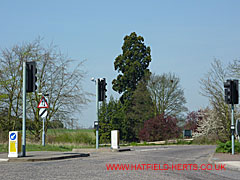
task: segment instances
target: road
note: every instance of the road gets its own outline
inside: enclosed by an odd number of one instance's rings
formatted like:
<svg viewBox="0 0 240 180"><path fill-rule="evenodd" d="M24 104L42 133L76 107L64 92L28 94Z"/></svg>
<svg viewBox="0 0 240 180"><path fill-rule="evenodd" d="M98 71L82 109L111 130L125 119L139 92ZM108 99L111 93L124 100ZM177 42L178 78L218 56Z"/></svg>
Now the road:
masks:
<svg viewBox="0 0 240 180"><path fill-rule="evenodd" d="M191 145L185 146L180 145L178 146L155 146L135 147L134 151L122 152L110 152L92 153L90 157L85 157L73 159L65 160L42 162L20 163L16 163L0 162L0 180L32 179L36 180L41 179L87 179L95 180L100 179L160 179L175 180L186 179L199 180L203 179L211 180L216 179L220 180L225 179L240 179L240 172L227 169L223 164L222 168L217 166L220 170L206 170L206 168L210 169L211 165L208 165L208 157L215 151L215 146L195 146ZM112 171L109 165L113 166L113 164L130 168L127 170L115 170L114 167Z"/></svg>

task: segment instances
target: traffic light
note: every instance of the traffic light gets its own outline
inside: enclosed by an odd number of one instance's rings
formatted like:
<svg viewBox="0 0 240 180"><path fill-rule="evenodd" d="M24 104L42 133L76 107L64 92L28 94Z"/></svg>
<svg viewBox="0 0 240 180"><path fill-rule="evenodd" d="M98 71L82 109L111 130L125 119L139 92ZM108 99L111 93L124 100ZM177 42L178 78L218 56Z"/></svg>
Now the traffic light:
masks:
<svg viewBox="0 0 240 180"><path fill-rule="evenodd" d="M98 83L98 101L102 101L103 98L101 96L102 92L101 94L102 88L102 83L100 79L97 79Z"/></svg>
<svg viewBox="0 0 240 180"><path fill-rule="evenodd" d="M102 95L104 99L103 100L104 102L107 97L106 93L107 89L107 87L106 78L103 78L103 82L102 87L103 90L102 91L103 94Z"/></svg>
<svg viewBox="0 0 240 180"><path fill-rule="evenodd" d="M224 83L225 93L225 102L228 104L238 104L238 97L239 99L238 90L238 80L228 80Z"/></svg>
<svg viewBox="0 0 240 180"><path fill-rule="evenodd" d="M36 75L37 73L36 62L34 61L32 62L26 62L26 92L34 92L37 88L37 84L36 86L37 79Z"/></svg>
<svg viewBox="0 0 240 180"><path fill-rule="evenodd" d="M107 97L106 94L107 89L106 88L107 83L106 82L106 78L102 78L98 79L98 101L105 101L106 97Z"/></svg>
<svg viewBox="0 0 240 180"><path fill-rule="evenodd" d="M234 104L238 104L239 100L237 99L239 99L238 88L239 87L238 80L233 80L232 91L232 103Z"/></svg>
<svg viewBox="0 0 240 180"><path fill-rule="evenodd" d="M224 82L224 86L225 90L224 89L225 93L225 102L228 104L232 104L231 91L232 81L230 80L226 80L228 81Z"/></svg>

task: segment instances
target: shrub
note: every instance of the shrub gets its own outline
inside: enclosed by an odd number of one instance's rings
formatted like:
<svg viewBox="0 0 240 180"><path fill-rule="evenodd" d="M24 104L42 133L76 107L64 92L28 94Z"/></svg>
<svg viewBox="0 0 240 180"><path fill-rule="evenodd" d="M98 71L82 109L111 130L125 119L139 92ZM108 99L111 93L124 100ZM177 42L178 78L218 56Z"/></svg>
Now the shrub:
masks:
<svg viewBox="0 0 240 180"><path fill-rule="evenodd" d="M217 144L218 138L216 135L212 134L213 135L203 136L195 137L193 141L193 144Z"/></svg>
<svg viewBox="0 0 240 180"><path fill-rule="evenodd" d="M177 138L179 136L180 130L178 126L177 127L177 122L178 122L176 118L170 117L171 116L166 117L163 115L159 115L147 121L146 121L143 128L139 133L140 140L147 141L154 141L165 140L173 138Z"/></svg>
<svg viewBox="0 0 240 180"><path fill-rule="evenodd" d="M219 153L231 153L232 151L232 142L230 141L225 142L227 143L219 142L218 143L218 147L217 145L216 152ZM235 147L234 145L235 152L240 153L240 143L236 141L235 142Z"/></svg>

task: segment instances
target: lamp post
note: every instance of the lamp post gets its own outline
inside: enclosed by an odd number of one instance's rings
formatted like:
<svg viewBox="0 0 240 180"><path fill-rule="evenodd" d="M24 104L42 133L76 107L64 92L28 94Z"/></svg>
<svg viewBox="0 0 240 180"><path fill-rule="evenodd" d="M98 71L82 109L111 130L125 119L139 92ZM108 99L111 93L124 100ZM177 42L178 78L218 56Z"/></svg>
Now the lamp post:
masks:
<svg viewBox="0 0 240 180"><path fill-rule="evenodd" d="M95 82L96 88L96 112L97 116L96 125L96 149L100 148L99 147L99 125L98 120L99 122L98 118L99 114L99 108L98 93L98 79L95 79L94 77L90 79L92 80L91 81Z"/></svg>

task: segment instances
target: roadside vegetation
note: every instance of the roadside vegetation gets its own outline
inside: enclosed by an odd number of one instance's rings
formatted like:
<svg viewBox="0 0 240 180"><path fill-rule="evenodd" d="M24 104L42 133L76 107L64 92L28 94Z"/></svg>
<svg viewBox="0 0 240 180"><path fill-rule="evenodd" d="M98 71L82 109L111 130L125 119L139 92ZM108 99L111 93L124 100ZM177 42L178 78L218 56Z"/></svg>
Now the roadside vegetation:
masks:
<svg viewBox="0 0 240 180"><path fill-rule="evenodd" d="M110 101L102 101L99 111L99 137L100 143L109 146L111 137L111 130L120 130L120 143L127 145L153 145L155 141L164 141L164 144L216 144L219 140L218 151L228 152L228 141L231 134L230 129L231 115L230 106L224 102L224 90L223 85L227 78L240 78L240 60L235 60L224 65L219 59L213 61L209 70L200 81L201 88L200 93L209 99L209 105L193 111L188 110L186 106L186 100L179 76L173 72L161 72L157 74L150 71L149 66L152 60L151 52L151 48L145 44L143 37L133 32L129 35L126 35L123 40L122 51L114 60L114 69L117 73L116 77L112 82L112 89L118 93L120 97L116 98L110 97ZM39 109L36 108L40 98L37 92L49 93L49 109L45 128L47 145L45 149L57 148L60 150L68 149L74 146L81 147L95 147L95 133L94 129L84 130L73 129L78 120L73 114L81 112L83 106L89 102L88 97L92 95L84 91L82 86L84 75L87 74L83 70L83 61L78 61L78 64L70 58L64 55L53 45L46 47L42 45L40 38L32 42L20 44L1 50L0 55L0 136L1 150L6 149L7 140L9 131L22 129L22 65L23 61L36 61L38 69L37 77L38 79L38 88L36 92L27 94L27 117L26 122L28 149L41 149L42 120L39 116ZM183 141L183 130L191 130L193 139L192 141ZM240 117L239 105L235 106L235 119ZM68 68L74 65L75 69Z"/></svg>
<svg viewBox="0 0 240 180"><path fill-rule="evenodd" d="M66 130L56 129L51 129L48 133L47 138L47 142L50 144L71 144L75 144L90 145L94 145L95 143L95 137L94 130L92 129L88 129L72 130L64 129Z"/></svg>
<svg viewBox="0 0 240 180"><path fill-rule="evenodd" d="M29 151L72 151L72 149L90 148L94 148L96 146L86 145L61 145L51 144L47 144L44 146L43 146L39 144L33 144L27 143L26 148L27 153ZM8 145L6 144L0 144L0 152L8 152Z"/></svg>
<svg viewBox="0 0 240 180"><path fill-rule="evenodd" d="M216 150L217 153L231 153L232 151L232 142L230 141L225 142L227 143L219 142L218 143ZM234 149L235 153L240 153L240 143L237 141L235 141L235 144Z"/></svg>
<svg viewBox="0 0 240 180"><path fill-rule="evenodd" d="M46 137L46 145L42 147L41 141L35 141L34 138L28 130L27 133L27 137L26 150L29 151L70 151L74 148L94 148L95 146L95 137L94 130L92 129L73 129L75 130L69 129L49 129L48 133ZM8 135L7 133L4 139L0 139L0 152L7 152L8 150Z"/></svg>
<svg viewBox="0 0 240 180"><path fill-rule="evenodd" d="M37 65L37 91L28 93L26 101L27 107L26 128L36 140L40 142L42 130L42 120L39 114L39 108L36 108L41 98L38 94L39 92L48 94L48 115L45 124L46 128L45 133L54 121L57 126L58 122L64 125L64 127L72 128L78 120L72 115L81 112L83 106L89 102L88 98L90 94L84 91L82 84L84 79L85 73L83 66L84 62L80 60L76 61L63 54L56 45L52 44L46 46L42 44L42 39L39 38L31 42L13 45L12 47L0 49L0 129L3 131L22 130L22 88L23 84L22 71L23 61L29 61L27 62L35 61Z"/></svg>

